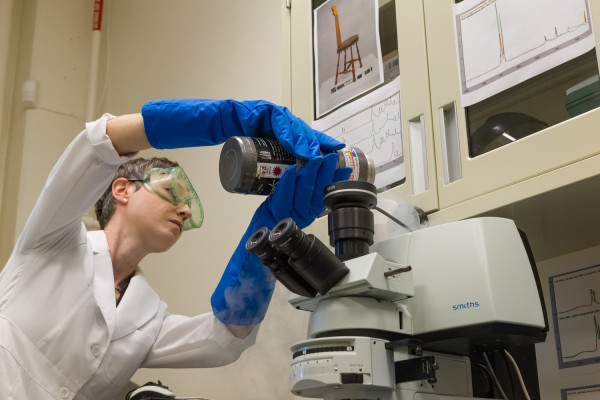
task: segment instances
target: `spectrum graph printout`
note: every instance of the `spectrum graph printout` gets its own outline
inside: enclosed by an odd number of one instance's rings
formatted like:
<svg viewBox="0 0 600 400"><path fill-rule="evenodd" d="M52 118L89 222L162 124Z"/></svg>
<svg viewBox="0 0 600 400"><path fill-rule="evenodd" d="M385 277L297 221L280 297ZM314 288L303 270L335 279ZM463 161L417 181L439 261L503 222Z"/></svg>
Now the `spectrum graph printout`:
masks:
<svg viewBox="0 0 600 400"><path fill-rule="evenodd" d="M558 275L549 278L551 300L559 368L565 368L600 363L600 265L598 265Z"/></svg>
<svg viewBox="0 0 600 400"><path fill-rule="evenodd" d="M347 147L357 147L373 160L376 172L375 185L380 191L393 187L406 178L402 138L401 108L400 97L400 81L397 77L394 81L347 105L329 115L314 122L313 127L346 144Z"/></svg>
<svg viewBox="0 0 600 400"><path fill-rule="evenodd" d="M462 107L475 103L581 55L594 48L595 44L590 13L589 0L467 0L454 5L454 18Z"/></svg>

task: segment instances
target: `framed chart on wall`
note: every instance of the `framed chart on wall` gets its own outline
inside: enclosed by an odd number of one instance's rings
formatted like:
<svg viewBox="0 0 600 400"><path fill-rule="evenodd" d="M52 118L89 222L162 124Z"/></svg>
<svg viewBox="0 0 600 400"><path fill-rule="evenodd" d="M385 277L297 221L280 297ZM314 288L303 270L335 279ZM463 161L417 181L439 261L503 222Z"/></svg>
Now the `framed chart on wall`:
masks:
<svg viewBox="0 0 600 400"><path fill-rule="evenodd" d="M536 344L536 358L541 399L549 400L585 400L599 398L600 389L600 308L600 245L537 263L544 299L548 313L549 332L545 342Z"/></svg>
<svg viewBox="0 0 600 400"><path fill-rule="evenodd" d="M590 364L600 364L600 264L549 277L550 296L559 368L567 368ZM599 290L597 298L596 289Z"/></svg>

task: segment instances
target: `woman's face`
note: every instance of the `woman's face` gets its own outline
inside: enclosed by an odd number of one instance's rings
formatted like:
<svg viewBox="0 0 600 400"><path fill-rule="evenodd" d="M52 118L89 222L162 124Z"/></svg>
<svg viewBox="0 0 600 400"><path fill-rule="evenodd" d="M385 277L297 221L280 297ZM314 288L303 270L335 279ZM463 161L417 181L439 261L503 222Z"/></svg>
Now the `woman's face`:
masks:
<svg viewBox="0 0 600 400"><path fill-rule="evenodd" d="M185 220L191 217L191 211L188 205L184 203L175 205L161 198L144 187L136 191L133 182L128 189L129 197L127 214L130 224L134 224L136 230L142 238L150 252L162 252L168 250L179 238L183 232L183 225Z"/></svg>

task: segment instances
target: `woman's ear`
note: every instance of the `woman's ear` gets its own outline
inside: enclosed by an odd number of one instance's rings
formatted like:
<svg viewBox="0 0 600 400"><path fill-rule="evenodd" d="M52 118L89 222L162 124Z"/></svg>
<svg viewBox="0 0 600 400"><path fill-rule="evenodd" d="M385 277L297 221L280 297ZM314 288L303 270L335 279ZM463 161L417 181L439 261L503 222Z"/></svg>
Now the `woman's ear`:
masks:
<svg viewBox="0 0 600 400"><path fill-rule="evenodd" d="M125 178L121 177L116 179L112 184L112 194L114 199L118 202L124 204L128 203L129 198L128 185L129 181Z"/></svg>

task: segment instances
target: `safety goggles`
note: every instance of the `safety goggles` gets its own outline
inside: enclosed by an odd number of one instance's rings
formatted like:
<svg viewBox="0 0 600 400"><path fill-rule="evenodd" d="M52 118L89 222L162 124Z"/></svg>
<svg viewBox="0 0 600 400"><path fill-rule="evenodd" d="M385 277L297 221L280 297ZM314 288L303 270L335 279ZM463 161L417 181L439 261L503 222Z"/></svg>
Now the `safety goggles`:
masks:
<svg viewBox="0 0 600 400"><path fill-rule="evenodd" d="M128 179L131 181L141 181L148 190L152 193L174 205L187 204L191 211L191 217L184 221L183 230L187 230L201 227L203 220L203 209L200 200L187 176L181 167L178 166L169 168L152 168L146 171L142 179Z"/></svg>

